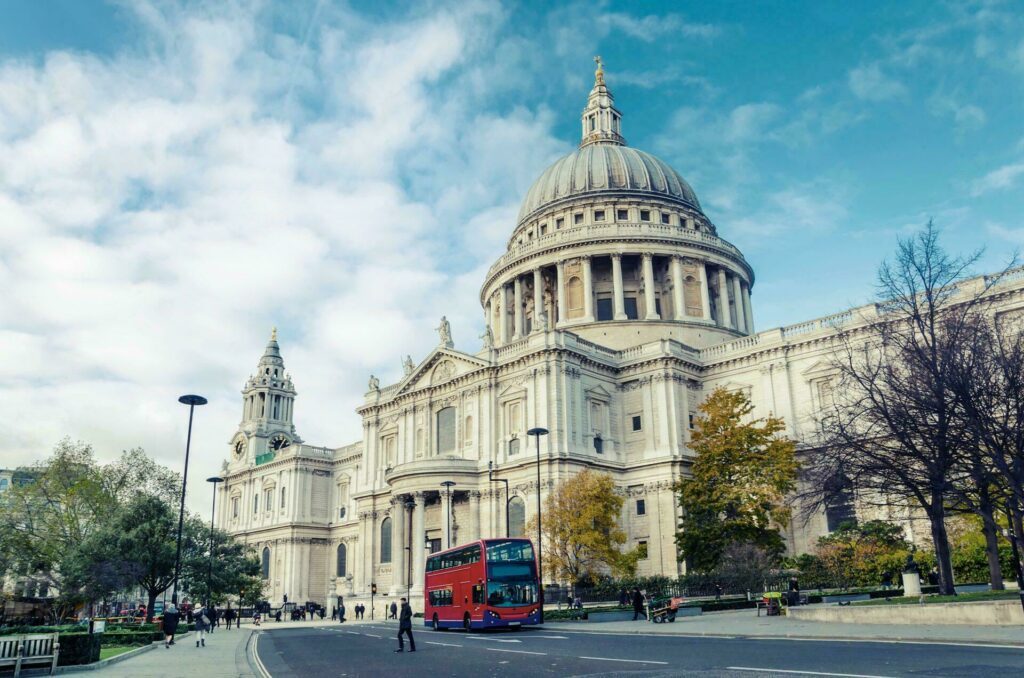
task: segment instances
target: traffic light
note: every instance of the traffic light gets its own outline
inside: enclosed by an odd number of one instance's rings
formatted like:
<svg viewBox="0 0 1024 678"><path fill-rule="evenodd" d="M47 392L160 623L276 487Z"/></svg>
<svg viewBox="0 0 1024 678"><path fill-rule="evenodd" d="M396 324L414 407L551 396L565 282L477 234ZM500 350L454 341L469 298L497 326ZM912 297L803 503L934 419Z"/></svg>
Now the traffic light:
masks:
<svg viewBox="0 0 1024 678"><path fill-rule="evenodd" d="M374 583L372 583L371 586L371 594L375 595L377 592L377 585Z"/></svg>

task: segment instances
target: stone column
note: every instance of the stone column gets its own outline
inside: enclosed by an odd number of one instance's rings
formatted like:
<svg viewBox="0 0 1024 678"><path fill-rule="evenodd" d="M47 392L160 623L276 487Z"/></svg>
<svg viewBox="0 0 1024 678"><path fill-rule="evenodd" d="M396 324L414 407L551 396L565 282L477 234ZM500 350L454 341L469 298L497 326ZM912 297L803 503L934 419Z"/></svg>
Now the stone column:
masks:
<svg viewBox="0 0 1024 678"><path fill-rule="evenodd" d="M482 538L480 526L480 505L481 493L475 490L469 491L469 533L464 536L461 541L465 542Z"/></svg>
<svg viewBox="0 0 1024 678"><path fill-rule="evenodd" d="M750 293L748 284L744 282L742 286L744 309L746 319L747 331L751 334L755 333L750 298Z"/></svg>
<svg viewBox="0 0 1024 678"><path fill-rule="evenodd" d="M406 569L405 562L405 548L406 544L405 531L406 519L404 506L400 497L394 497L391 502L392 509L391 513L392 527L392 586L389 594L393 596L405 590Z"/></svg>
<svg viewBox="0 0 1024 678"><path fill-rule="evenodd" d="M654 284L653 266L652 255L649 253L644 253L642 257L642 270L645 292L646 320L656 320L660 319L656 306Z"/></svg>
<svg viewBox="0 0 1024 678"><path fill-rule="evenodd" d="M540 316L544 313L543 300L543 277L541 269L539 267L533 270L534 294L534 313L533 332L540 331L541 327Z"/></svg>
<svg viewBox="0 0 1024 678"><path fill-rule="evenodd" d="M556 263L557 281L557 318L553 319L549 319L553 326L561 326L564 322L566 318L565 285L564 262L559 261Z"/></svg>
<svg viewBox="0 0 1024 678"><path fill-rule="evenodd" d="M612 260L613 278L613 292L614 320L626 320L627 316L624 310L624 298L622 274L621 261L621 254L614 252L611 256Z"/></svg>
<svg viewBox="0 0 1024 678"><path fill-rule="evenodd" d="M593 287L591 261L590 255L581 257L583 269L584 316L583 322L594 322L593 294Z"/></svg>
<svg viewBox="0 0 1024 678"><path fill-rule="evenodd" d="M424 530L425 496L423 492L418 492L413 495L416 506L413 511L412 540L412 554L413 572L412 591L421 590L424 578L425 558L425 539Z"/></svg>
<svg viewBox="0 0 1024 678"><path fill-rule="evenodd" d="M746 333L747 329L746 324L746 318L741 287L741 281L739 276L733 276L733 283L737 323L737 328L741 332Z"/></svg>
<svg viewBox="0 0 1024 678"><path fill-rule="evenodd" d="M502 284L499 295L499 327L497 328L498 334L498 341L499 345L505 344L508 340L508 288L506 284Z"/></svg>
<svg viewBox="0 0 1024 678"><path fill-rule="evenodd" d="M671 273L673 285L673 296L674 316L675 320L683 320L686 315L684 292L684 284L681 258L677 256L673 256L671 260Z"/></svg>
<svg viewBox="0 0 1024 678"><path fill-rule="evenodd" d="M702 310L702 318L707 321L711 321L710 305L709 282L707 272L707 263L701 262L698 270L700 277L699 283L700 287Z"/></svg>
<svg viewBox="0 0 1024 678"><path fill-rule="evenodd" d="M728 328L732 327L729 309L727 274L725 268L718 268L718 275L719 311L719 325Z"/></svg>
<svg viewBox="0 0 1024 678"><path fill-rule="evenodd" d="M514 283L514 321L513 340L521 338L524 333L524 325L522 287L522 282L520 277L516 276Z"/></svg>

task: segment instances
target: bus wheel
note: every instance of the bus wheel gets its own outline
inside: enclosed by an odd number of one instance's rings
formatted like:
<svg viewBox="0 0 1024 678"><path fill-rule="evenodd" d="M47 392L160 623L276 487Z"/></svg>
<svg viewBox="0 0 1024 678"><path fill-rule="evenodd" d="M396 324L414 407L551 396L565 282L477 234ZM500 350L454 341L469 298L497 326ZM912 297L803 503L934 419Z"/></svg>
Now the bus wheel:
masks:
<svg viewBox="0 0 1024 678"><path fill-rule="evenodd" d="M440 629L438 615L436 613L433 615L432 622L432 626L434 632L442 630Z"/></svg>
<svg viewBox="0 0 1024 678"><path fill-rule="evenodd" d="M471 620L470 616L467 612L464 616L463 623L464 630L468 633L471 629Z"/></svg>

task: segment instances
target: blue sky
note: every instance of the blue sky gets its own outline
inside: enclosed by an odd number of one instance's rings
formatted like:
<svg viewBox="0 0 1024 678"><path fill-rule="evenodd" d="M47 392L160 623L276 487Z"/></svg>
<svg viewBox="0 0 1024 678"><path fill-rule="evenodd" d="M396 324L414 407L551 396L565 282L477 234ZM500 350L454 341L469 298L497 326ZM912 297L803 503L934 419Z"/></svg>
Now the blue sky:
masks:
<svg viewBox="0 0 1024 678"><path fill-rule="evenodd" d="M986 247L981 269L996 270L1024 240L1024 4L1017 2L438 3L221 3L5 1L0 26L0 281L6 292L0 303L0 407L14 415L0 466L42 457L62 435L93 441L105 457L136 444L175 464L184 421L174 402L180 391L200 391L212 399L197 430L207 470L215 472L239 417L239 389L258 358L272 325L279 325L284 357L301 393L295 415L301 436L316 444L338 445L359 438L356 407L371 371L387 384L400 374L400 357L422 358L435 342L437 317L448 314L458 348L475 352L482 323L476 294L486 268L500 255L527 187L551 161L573 149L596 55L601 53L629 143L666 159L689 180L721 234L742 249L758 275L752 298L758 329L799 322L869 300L877 267L897 241L934 217L954 252Z"/></svg>

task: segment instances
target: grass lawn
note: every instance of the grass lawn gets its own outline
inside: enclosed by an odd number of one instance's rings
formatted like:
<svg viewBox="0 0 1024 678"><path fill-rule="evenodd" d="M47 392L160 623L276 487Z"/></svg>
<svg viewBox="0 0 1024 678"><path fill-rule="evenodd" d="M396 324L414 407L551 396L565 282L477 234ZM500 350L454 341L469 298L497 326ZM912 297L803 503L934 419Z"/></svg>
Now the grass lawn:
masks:
<svg viewBox="0 0 1024 678"><path fill-rule="evenodd" d="M1017 591L981 591L951 596L929 595L924 596L924 604L941 603L955 603L1000 600L1017 600L1019 596ZM853 605L894 605L919 604L919 597L895 597L888 600L884 599L877 599L853 602Z"/></svg>
<svg viewBox="0 0 1024 678"><path fill-rule="evenodd" d="M100 652L100 660L104 660L127 652L136 648L136 646L102 646Z"/></svg>

